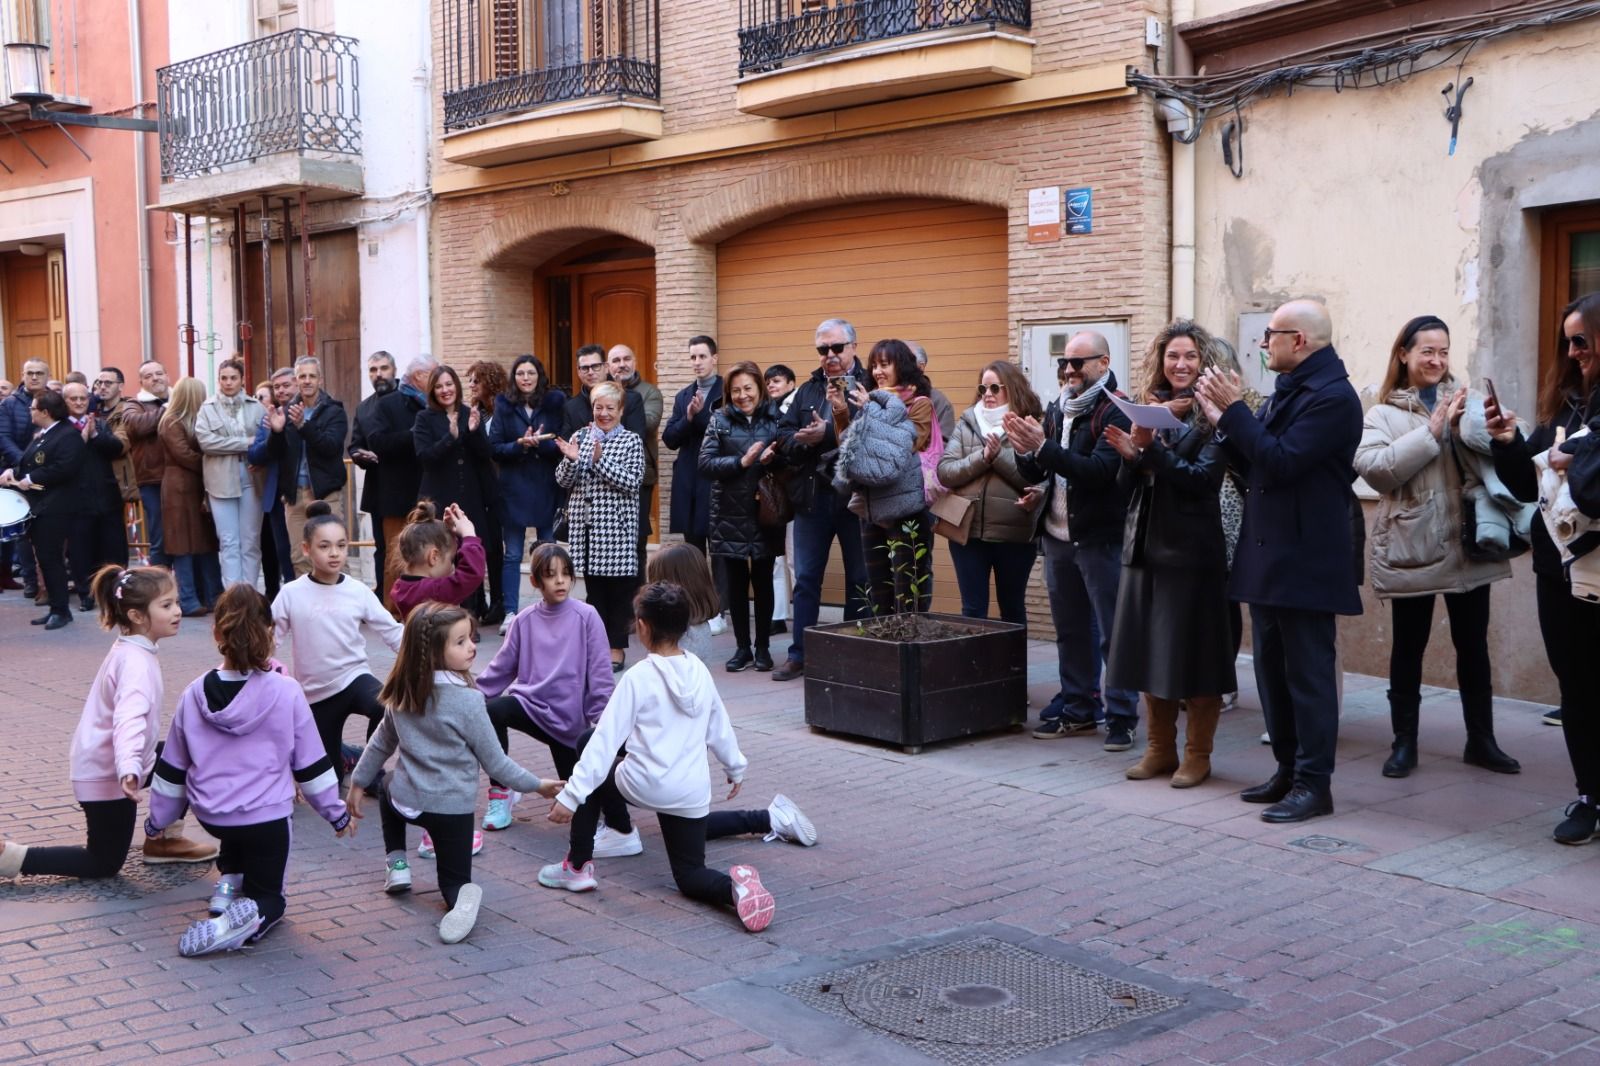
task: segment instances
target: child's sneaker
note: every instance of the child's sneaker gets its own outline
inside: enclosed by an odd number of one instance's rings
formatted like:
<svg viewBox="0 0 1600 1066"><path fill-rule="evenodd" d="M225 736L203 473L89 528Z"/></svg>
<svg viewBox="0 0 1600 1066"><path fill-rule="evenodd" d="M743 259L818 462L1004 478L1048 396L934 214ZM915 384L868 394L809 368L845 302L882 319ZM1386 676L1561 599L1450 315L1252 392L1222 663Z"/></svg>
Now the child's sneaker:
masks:
<svg viewBox="0 0 1600 1066"><path fill-rule="evenodd" d="M209 913L213 916L222 915L236 898L243 881L243 874L224 874L216 883L208 905Z"/></svg>
<svg viewBox="0 0 1600 1066"><path fill-rule="evenodd" d="M792 801L782 794L775 794L768 811L771 828L765 839L769 841L779 839L796 843L808 847L815 845L818 839L814 825Z"/></svg>
<svg viewBox="0 0 1600 1066"><path fill-rule="evenodd" d="M217 952L237 949L260 929L261 919L256 902L248 898L240 898L231 903L222 915L196 922L187 929L180 940L180 956L195 957Z"/></svg>
<svg viewBox="0 0 1600 1066"><path fill-rule="evenodd" d="M424 859L434 859L436 855L433 842L430 833L424 832L417 851L418 857ZM482 852L484 845L484 838L481 830L475 830L474 833L471 853L474 857Z"/></svg>
<svg viewBox="0 0 1600 1066"><path fill-rule="evenodd" d="M592 861L584 864L582 869L574 870L565 859L561 863L548 865L542 868L538 876L539 883L546 887L576 892L589 891L597 888L597 881L594 875Z"/></svg>
<svg viewBox="0 0 1600 1066"><path fill-rule="evenodd" d="M484 830L498 831L508 828L512 820L512 809L522 798L520 793L505 789L491 787L488 791L488 805L481 825Z"/></svg>
<svg viewBox="0 0 1600 1066"><path fill-rule="evenodd" d="M482 897L482 889L470 882L460 887L456 903L439 923L439 934L442 942L449 944L457 943L466 937L474 928Z"/></svg>
<svg viewBox="0 0 1600 1066"><path fill-rule="evenodd" d="M769 925L775 913L775 900L762 884L755 868L747 865L737 865L728 870L734 884L734 894L737 912L742 923L750 932L760 932Z"/></svg>
<svg viewBox="0 0 1600 1066"><path fill-rule="evenodd" d="M385 892L390 895L396 895L408 892L412 889L412 878L409 866L404 857L397 857L386 862L386 870Z"/></svg>
<svg viewBox="0 0 1600 1066"><path fill-rule="evenodd" d="M593 858L626 857L640 855L643 851L642 841L636 827L625 834L620 833L608 826L601 825L596 832L593 845Z"/></svg>

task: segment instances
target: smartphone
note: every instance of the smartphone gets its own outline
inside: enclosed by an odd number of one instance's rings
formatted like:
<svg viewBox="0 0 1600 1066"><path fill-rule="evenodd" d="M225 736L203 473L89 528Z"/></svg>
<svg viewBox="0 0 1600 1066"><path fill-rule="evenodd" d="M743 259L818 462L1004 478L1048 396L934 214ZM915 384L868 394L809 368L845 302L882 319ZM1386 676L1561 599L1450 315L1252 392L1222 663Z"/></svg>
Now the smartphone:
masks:
<svg viewBox="0 0 1600 1066"><path fill-rule="evenodd" d="M848 395L853 381L852 377L846 376L828 378L828 383L843 394Z"/></svg>
<svg viewBox="0 0 1600 1066"><path fill-rule="evenodd" d="M1493 402L1498 409L1499 405L1495 386L1491 378L1485 377L1483 380L1484 390L1489 400Z"/></svg>

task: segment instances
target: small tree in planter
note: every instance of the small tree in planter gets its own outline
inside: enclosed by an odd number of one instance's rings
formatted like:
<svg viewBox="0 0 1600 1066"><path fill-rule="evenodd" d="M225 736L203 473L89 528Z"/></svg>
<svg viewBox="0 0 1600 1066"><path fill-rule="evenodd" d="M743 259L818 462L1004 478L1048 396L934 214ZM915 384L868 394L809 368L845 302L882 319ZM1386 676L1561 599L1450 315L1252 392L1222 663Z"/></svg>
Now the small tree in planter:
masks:
<svg viewBox="0 0 1600 1066"><path fill-rule="evenodd" d="M897 575L904 577L907 590L896 597L891 613L806 630L805 720L812 728L892 742L915 754L927 743L1019 725L1026 720L1026 628L1010 623L920 612L915 609L931 576L915 574L916 563L926 558L932 546L922 543L914 522L901 527L907 539L890 541L891 555L910 555L897 565Z"/></svg>

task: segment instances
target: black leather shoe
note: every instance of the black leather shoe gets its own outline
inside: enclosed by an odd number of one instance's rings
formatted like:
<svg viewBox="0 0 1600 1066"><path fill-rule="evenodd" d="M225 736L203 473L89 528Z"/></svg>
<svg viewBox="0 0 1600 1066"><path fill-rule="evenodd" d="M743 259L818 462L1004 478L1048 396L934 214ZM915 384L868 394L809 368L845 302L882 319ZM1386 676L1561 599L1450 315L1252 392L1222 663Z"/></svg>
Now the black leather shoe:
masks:
<svg viewBox="0 0 1600 1066"><path fill-rule="evenodd" d="M96 606L92 600L88 598L81 598L78 610L81 612L88 613L96 610Z"/></svg>
<svg viewBox="0 0 1600 1066"><path fill-rule="evenodd" d="M1382 766L1382 775L1388 778L1404 778L1417 766L1417 745L1416 736L1396 736L1393 742L1391 755Z"/></svg>
<svg viewBox="0 0 1600 1066"><path fill-rule="evenodd" d="M739 648L735 653L725 664L725 670L731 673L740 672L749 668L755 662L749 648Z"/></svg>
<svg viewBox="0 0 1600 1066"><path fill-rule="evenodd" d="M1515 774L1520 772L1520 763L1500 749L1492 735L1470 735L1463 753L1463 762L1503 774Z"/></svg>
<svg viewBox="0 0 1600 1066"><path fill-rule="evenodd" d="M51 614L46 615L30 621L30 625L40 626L45 625L55 615Z"/></svg>
<svg viewBox="0 0 1600 1066"><path fill-rule="evenodd" d="M789 631L785 620L777 620L772 623L772 627L770 631L773 635L785 634Z"/></svg>
<svg viewBox="0 0 1600 1066"><path fill-rule="evenodd" d="M70 624L73 620L71 612L62 614L53 614L48 617L44 624L44 629L47 631L58 629Z"/></svg>
<svg viewBox="0 0 1600 1066"><path fill-rule="evenodd" d="M1334 808L1330 795L1320 795L1304 784L1296 783L1285 798L1262 811L1261 820L1272 823L1293 823L1307 820L1316 816L1333 814Z"/></svg>
<svg viewBox="0 0 1600 1066"><path fill-rule="evenodd" d="M757 671L764 672L770 672L774 669L774 664L768 649L757 649L754 654L754 667Z"/></svg>
<svg viewBox="0 0 1600 1066"><path fill-rule="evenodd" d="M1243 790L1240 795L1241 800L1248 803L1271 804L1283 800L1290 792L1293 786L1293 777L1290 771L1280 768L1269 780L1259 785Z"/></svg>

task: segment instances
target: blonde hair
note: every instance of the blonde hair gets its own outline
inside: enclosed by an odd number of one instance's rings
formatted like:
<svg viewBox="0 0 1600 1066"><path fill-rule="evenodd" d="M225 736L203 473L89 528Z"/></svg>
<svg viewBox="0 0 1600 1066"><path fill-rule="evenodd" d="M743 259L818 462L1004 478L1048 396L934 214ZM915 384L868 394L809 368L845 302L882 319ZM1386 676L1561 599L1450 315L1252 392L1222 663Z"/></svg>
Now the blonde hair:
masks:
<svg viewBox="0 0 1600 1066"><path fill-rule="evenodd" d="M172 386L169 401L160 419L160 425L176 422L180 423L186 431L193 432L198 411L206 399L206 389L204 383L194 377L184 377Z"/></svg>
<svg viewBox="0 0 1600 1066"><path fill-rule="evenodd" d="M610 395L618 405L620 411L625 401L624 392L621 386L612 381L604 381L592 387L590 391L591 406L593 401L603 395Z"/></svg>
<svg viewBox="0 0 1600 1066"><path fill-rule="evenodd" d="M1169 323L1152 340L1145 353L1145 385L1141 391L1144 402L1171 399L1172 388L1165 375L1164 360L1166 349L1175 338L1188 337L1195 345L1201 360L1201 371L1220 366L1219 349L1215 340L1209 332L1191 319L1179 318Z"/></svg>

